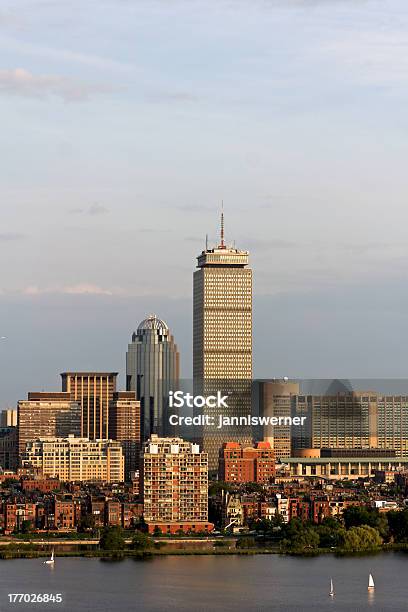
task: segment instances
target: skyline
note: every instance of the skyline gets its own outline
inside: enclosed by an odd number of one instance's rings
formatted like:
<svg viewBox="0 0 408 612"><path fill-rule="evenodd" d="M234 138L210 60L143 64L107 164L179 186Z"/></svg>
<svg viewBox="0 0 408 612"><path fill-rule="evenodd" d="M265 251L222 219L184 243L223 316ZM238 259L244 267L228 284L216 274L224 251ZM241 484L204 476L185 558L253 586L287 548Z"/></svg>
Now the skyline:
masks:
<svg viewBox="0 0 408 612"><path fill-rule="evenodd" d="M182 377L191 376L191 274L207 233L215 244L220 203L224 199L227 240L249 250L254 274L254 373L256 377L381 377L406 375L404 336L408 332L406 270L407 264L405 192L407 68L406 59L408 9L402 0L355 2L221 2L211 9L205 2L138 3L106 1L96 2L4 1L0 13L0 107L5 120L0 146L3 162L0 172L2 212L0 250L5 262L0 287L0 334L8 337L0 343L1 409L13 404L30 390L57 389L59 371L74 369L120 370L123 380L125 347L139 322L152 311L167 321L180 349Z"/></svg>

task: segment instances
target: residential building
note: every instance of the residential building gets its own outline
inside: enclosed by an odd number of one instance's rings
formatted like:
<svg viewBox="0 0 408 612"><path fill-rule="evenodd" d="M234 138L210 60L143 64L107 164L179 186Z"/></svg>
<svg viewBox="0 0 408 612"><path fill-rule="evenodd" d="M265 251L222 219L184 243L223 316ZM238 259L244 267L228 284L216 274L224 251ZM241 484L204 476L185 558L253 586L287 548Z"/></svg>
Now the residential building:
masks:
<svg viewBox="0 0 408 612"><path fill-rule="evenodd" d="M247 482L268 483L275 475L275 454L269 442L259 442L253 447L244 447L240 444L236 442L226 442L220 451L219 464L219 479L228 482L243 483Z"/></svg>
<svg viewBox="0 0 408 612"><path fill-rule="evenodd" d="M150 532L159 529L166 533L173 533L178 530L189 531L211 531L213 526L208 521L208 458L206 452L200 452L199 446L179 438L161 438L153 434L150 439L145 443L143 455L143 488L144 518L149 527Z"/></svg>
<svg viewBox="0 0 408 612"><path fill-rule="evenodd" d="M109 440L91 440L84 438L67 437L69 438L43 438L33 441L27 442L25 452L23 456L23 465L41 469L44 476L57 478L62 482L89 481L124 482L124 461L122 448L120 442Z"/></svg>

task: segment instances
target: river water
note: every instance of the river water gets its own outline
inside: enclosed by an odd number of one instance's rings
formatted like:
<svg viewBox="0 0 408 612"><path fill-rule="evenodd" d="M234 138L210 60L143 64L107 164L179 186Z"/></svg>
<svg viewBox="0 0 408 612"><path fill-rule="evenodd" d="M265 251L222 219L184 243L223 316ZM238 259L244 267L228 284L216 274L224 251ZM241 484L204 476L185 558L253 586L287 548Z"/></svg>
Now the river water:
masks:
<svg viewBox="0 0 408 612"><path fill-rule="evenodd" d="M0 610L19 610L23 609L107 612L124 612L137 610L156 611L172 610L183 611L254 611L261 610L296 611L307 610L334 611L389 610L395 612L408 609L408 553L383 553L374 556L337 558L331 555L307 558L273 555L241 556L163 556L141 561L130 559L114 562L91 558L57 558L54 568L44 565L41 559L0 560ZM8 593L62 593L63 604L51 603L8 603ZM376 586L374 594L369 593L367 588L369 572L373 574ZM329 598L329 585L331 576L334 582L335 598Z"/></svg>

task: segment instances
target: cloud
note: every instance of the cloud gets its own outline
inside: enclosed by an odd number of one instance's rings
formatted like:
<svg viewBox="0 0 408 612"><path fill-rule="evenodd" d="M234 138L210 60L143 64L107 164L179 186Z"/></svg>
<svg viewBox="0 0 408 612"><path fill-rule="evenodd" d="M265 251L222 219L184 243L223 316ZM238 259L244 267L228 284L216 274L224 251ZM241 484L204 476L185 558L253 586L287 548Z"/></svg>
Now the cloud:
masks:
<svg viewBox="0 0 408 612"><path fill-rule="evenodd" d="M273 238L267 239L258 239L254 237L246 237L244 242L246 247L250 250L258 252L270 250L275 249L290 249L300 247L302 246L298 243L294 242L283 239Z"/></svg>
<svg viewBox="0 0 408 612"><path fill-rule="evenodd" d="M20 233L6 232L2 232L4 233L0 233L0 242L5 242L18 241L23 239L26 238L26 235Z"/></svg>
<svg viewBox="0 0 408 612"><path fill-rule="evenodd" d="M152 94L148 95L148 101L155 103L193 103L200 102L200 97L192 93L180 91L178 92L159 92Z"/></svg>
<svg viewBox="0 0 408 612"><path fill-rule="evenodd" d="M95 94L106 93L113 90L109 87L89 83L57 75L36 75L22 68L14 68L16 69L0 70L0 94L9 95L15 95L24 97L45 98L51 96L55 96L61 98L65 101L83 101Z"/></svg>
<svg viewBox="0 0 408 612"><path fill-rule="evenodd" d="M192 205L178 205L174 207L176 209L183 212L190 213L196 213L209 212L213 213L216 209L215 205L212 207L204 205L196 205L190 204Z"/></svg>
<svg viewBox="0 0 408 612"><path fill-rule="evenodd" d="M340 39L336 39L327 44L325 51L327 57L332 55L339 64L346 68L348 74L364 83L375 85L397 85L405 88L407 82L408 68L408 38L405 31L399 32L395 29L388 31L372 31L350 30Z"/></svg>
<svg viewBox="0 0 408 612"><path fill-rule="evenodd" d="M101 295L112 295L112 291L108 290L92 284L83 283L72 286L67 286L63 288L61 292L67 294L71 294L80 295L84 294Z"/></svg>
<svg viewBox="0 0 408 612"><path fill-rule="evenodd" d="M108 212L109 212L107 208L103 206L96 203L95 202L88 210L88 214L89 214L93 216L107 213Z"/></svg>
<svg viewBox="0 0 408 612"><path fill-rule="evenodd" d="M82 66L86 66L104 71L109 70L116 72L128 73L134 72L135 68L133 65L112 59L92 54L66 49L62 49L24 42L23 40L2 36L0 40L0 47L17 53L26 55L31 58L38 57L70 63L75 63Z"/></svg>
<svg viewBox="0 0 408 612"><path fill-rule="evenodd" d="M87 208L73 208L68 211L71 214L87 214L91 216L95 216L108 213L109 209L97 203L94 204Z"/></svg>
<svg viewBox="0 0 408 612"><path fill-rule="evenodd" d="M198 243L199 242L203 243L205 242L203 238L204 237L192 236L187 236L183 238L185 239L183 240L190 242Z"/></svg>
<svg viewBox="0 0 408 612"><path fill-rule="evenodd" d="M113 291L100 287L97 285L89 283L80 283L76 285L41 288L35 285L29 286L24 289L22 293L25 295L30 295L59 294L82 295L113 295Z"/></svg>
<svg viewBox="0 0 408 612"><path fill-rule="evenodd" d="M171 231L170 229L157 228L143 227L138 227L134 230L137 232L142 233L154 233L152 234L159 233L167 233Z"/></svg>

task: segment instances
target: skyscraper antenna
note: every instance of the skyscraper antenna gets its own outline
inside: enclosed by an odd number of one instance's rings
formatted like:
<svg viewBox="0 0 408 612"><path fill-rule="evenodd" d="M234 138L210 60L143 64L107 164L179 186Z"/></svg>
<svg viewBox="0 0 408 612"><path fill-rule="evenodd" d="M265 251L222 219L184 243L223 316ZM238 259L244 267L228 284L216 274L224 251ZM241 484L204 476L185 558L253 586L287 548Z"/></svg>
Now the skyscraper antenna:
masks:
<svg viewBox="0 0 408 612"><path fill-rule="evenodd" d="M225 248L224 235L224 216L223 205L223 201L222 199L221 216L221 241L220 246L221 248Z"/></svg>
<svg viewBox="0 0 408 612"><path fill-rule="evenodd" d="M208 232L206 235L205 246L207 252L208 250Z"/></svg>

